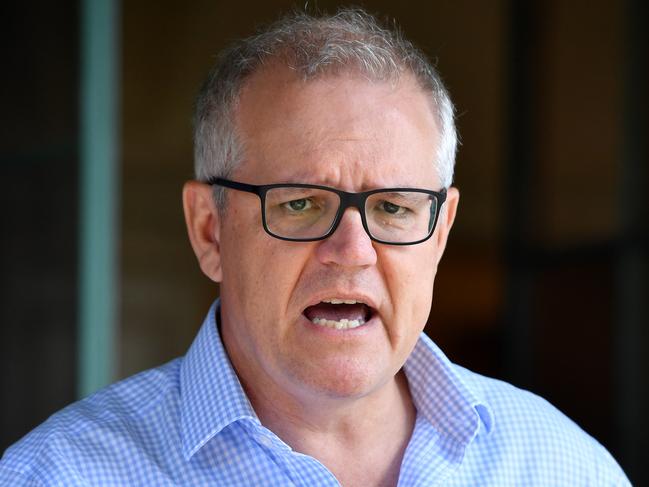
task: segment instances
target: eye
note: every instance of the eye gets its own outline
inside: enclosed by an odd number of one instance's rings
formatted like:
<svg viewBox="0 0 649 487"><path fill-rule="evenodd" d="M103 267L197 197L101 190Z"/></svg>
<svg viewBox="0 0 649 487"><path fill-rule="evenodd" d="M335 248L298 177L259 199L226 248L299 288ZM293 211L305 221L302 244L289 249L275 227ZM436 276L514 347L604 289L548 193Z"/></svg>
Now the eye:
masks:
<svg viewBox="0 0 649 487"><path fill-rule="evenodd" d="M388 201L383 201L378 205L379 209L391 215L401 215L408 211L405 207L397 205Z"/></svg>
<svg viewBox="0 0 649 487"><path fill-rule="evenodd" d="M311 200L304 198L293 200L287 202L282 205L286 208L291 211L297 212L301 212L312 208L312 204Z"/></svg>

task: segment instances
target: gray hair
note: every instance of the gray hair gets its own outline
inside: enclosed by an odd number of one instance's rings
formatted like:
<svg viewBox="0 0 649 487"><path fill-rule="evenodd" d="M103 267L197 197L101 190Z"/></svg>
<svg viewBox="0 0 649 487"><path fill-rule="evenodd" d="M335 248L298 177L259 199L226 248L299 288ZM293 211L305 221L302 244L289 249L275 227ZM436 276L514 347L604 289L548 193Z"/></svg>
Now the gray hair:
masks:
<svg viewBox="0 0 649 487"><path fill-rule="evenodd" d="M374 17L360 9L345 9L332 16L314 16L301 12L292 14L272 24L256 35L237 42L219 55L197 98L194 122L194 158L196 179L206 181L213 177L228 178L241 161L243 152L235 126L234 113L242 86L248 77L267 62L282 61L306 82L320 76L355 71L373 81L397 81L404 71L412 73L422 89L430 95L441 135L435 163L442 185L447 188L452 183L457 141L453 106L448 93L437 71L422 52L402 36L397 28L389 29L382 27ZM215 186L215 201L222 208L225 202L223 188Z"/></svg>

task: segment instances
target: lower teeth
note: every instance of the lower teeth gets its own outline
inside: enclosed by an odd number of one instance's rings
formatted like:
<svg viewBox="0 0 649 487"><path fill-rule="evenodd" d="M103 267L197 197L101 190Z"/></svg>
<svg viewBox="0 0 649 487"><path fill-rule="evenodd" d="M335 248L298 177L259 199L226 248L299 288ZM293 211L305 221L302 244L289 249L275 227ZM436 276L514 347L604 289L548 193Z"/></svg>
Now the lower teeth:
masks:
<svg viewBox="0 0 649 487"><path fill-rule="evenodd" d="M358 327L366 322L363 320L352 320L342 319L338 321L334 320L329 320L322 318L315 318L311 321L317 325L340 330L343 329L349 329Z"/></svg>

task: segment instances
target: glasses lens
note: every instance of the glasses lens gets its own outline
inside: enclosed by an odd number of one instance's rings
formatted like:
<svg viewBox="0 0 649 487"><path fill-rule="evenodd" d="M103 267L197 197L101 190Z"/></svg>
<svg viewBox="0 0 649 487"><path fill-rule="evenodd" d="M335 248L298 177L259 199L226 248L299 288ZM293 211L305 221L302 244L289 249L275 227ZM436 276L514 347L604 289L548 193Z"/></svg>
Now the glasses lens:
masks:
<svg viewBox="0 0 649 487"><path fill-rule="evenodd" d="M324 236L332 226L340 203L339 196L335 193L327 190L311 188L280 187L268 190L265 199L265 212L266 226L271 233L279 237L294 239L312 239Z"/></svg>
<svg viewBox="0 0 649 487"><path fill-rule="evenodd" d="M427 193L412 191L397 192L387 191L372 194L366 201L366 206L365 210L368 228L373 237L384 242L397 243L407 243L416 242L427 238L432 232L434 226L438 203L436 197Z"/></svg>

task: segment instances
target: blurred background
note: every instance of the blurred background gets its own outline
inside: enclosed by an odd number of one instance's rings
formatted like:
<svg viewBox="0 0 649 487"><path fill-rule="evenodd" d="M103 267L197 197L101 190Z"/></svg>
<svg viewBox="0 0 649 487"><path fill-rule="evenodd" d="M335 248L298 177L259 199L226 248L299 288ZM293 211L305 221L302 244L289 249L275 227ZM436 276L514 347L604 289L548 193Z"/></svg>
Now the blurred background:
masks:
<svg viewBox="0 0 649 487"><path fill-rule="evenodd" d="M397 19L406 35L435 59L456 103L461 141L455 181L462 194L458 218L437 279L435 299L427 331L455 362L526 388L546 397L610 450L636 485L649 485L646 458L648 443L648 247L647 59L647 7L641 0L527 0L394 2L376 0L356 3L377 14ZM186 237L180 198L183 181L192 177L191 113L194 98L219 49L297 5L288 1L231 3L216 0L111 2L96 0L48 2L36 1L2 3L2 80L0 120L1 199L0 452L59 408L107 383L184 354L219 289L200 273ZM342 2L320 0L306 7L333 12Z"/></svg>

